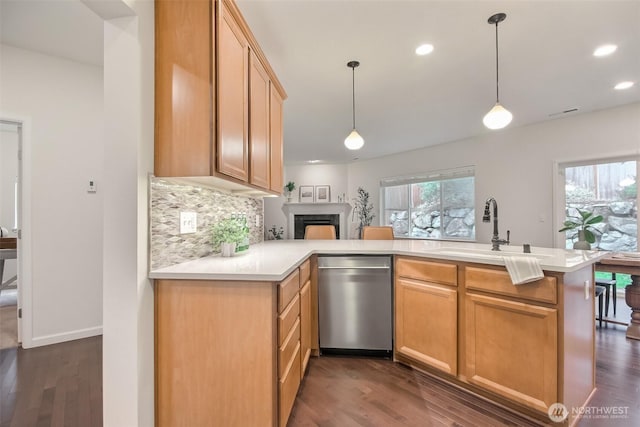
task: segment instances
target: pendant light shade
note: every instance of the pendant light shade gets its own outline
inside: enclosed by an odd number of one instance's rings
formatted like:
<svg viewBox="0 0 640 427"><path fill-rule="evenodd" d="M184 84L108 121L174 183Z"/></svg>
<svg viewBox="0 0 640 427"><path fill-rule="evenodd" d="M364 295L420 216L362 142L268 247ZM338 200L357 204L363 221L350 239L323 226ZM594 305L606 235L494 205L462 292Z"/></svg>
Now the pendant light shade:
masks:
<svg viewBox="0 0 640 427"><path fill-rule="evenodd" d="M492 109L483 117L483 122L486 127L493 130L506 127L512 120L512 114L499 103L499 78L498 45L498 23L503 21L506 17L506 14L502 13L492 15L488 20L488 23L496 26L496 103Z"/></svg>
<svg viewBox="0 0 640 427"><path fill-rule="evenodd" d="M494 107L484 116L483 121L484 125L488 128L494 130L504 128L511 122L513 115L500 104L496 103Z"/></svg>
<svg viewBox="0 0 640 427"><path fill-rule="evenodd" d="M350 150L356 150L361 149L364 145L364 140L356 130L355 117L355 68L361 64L357 61L351 61L347 63L348 67L352 69L352 116L353 130L347 137L344 141L345 146Z"/></svg>
<svg viewBox="0 0 640 427"><path fill-rule="evenodd" d="M363 147L364 143L364 139L360 136L355 127L345 140L344 143L347 148L351 150L357 150Z"/></svg>

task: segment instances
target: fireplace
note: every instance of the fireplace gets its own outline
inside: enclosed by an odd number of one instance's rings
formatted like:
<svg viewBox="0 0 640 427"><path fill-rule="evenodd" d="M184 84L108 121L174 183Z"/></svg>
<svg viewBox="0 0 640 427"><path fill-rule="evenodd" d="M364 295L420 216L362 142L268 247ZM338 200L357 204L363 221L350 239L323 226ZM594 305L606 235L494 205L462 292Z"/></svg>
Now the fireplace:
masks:
<svg viewBox="0 0 640 427"><path fill-rule="evenodd" d="M284 203L282 207L283 212L287 218L287 235L289 239L302 239L304 235L304 226L313 224L316 225L326 225L331 224L336 226L336 239L349 239L348 233L349 227L348 220L351 207L349 203ZM303 225L299 225L300 220L296 217L310 217L303 220L308 220L316 222L308 222Z"/></svg>
<svg viewBox="0 0 640 427"><path fill-rule="evenodd" d="M336 230L336 238L340 239L340 225L339 214L302 214L298 215L294 215L294 239L304 239L305 230L307 225L334 225Z"/></svg>

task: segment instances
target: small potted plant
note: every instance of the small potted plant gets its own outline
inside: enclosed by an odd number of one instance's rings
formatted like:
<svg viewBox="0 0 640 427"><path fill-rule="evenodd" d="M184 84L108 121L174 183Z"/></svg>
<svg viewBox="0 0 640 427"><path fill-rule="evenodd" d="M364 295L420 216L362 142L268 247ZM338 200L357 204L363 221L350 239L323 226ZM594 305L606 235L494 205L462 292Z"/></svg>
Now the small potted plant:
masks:
<svg viewBox="0 0 640 427"><path fill-rule="evenodd" d="M284 187L284 191L285 195L287 198L287 202L291 203L291 195L292 193L295 189L295 184L293 181L289 181Z"/></svg>
<svg viewBox="0 0 640 427"><path fill-rule="evenodd" d="M358 238L362 238L362 231L365 226L370 226L372 222L375 217L375 213L373 213L373 205L370 203L369 198L370 197L369 193L360 186L357 190L358 197L353 200L354 202L353 218L357 217L359 223L357 228L358 230Z"/></svg>
<svg viewBox="0 0 640 427"><path fill-rule="evenodd" d="M246 236L247 232L241 221L235 218L227 218L219 221L213 225L211 229L212 233L212 243L214 251L220 251L223 257L231 257L235 252L236 246L242 243Z"/></svg>
<svg viewBox="0 0 640 427"><path fill-rule="evenodd" d="M578 241L574 243L573 248L587 250L591 249L591 244L596 242L594 232L598 230L592 226L603 221L603 217L600 215L595 215L591 212L581 210L577 209L580 216L578 217L571 217L563 223L563 227L558 231L561 232L578 229Z"/></svg>

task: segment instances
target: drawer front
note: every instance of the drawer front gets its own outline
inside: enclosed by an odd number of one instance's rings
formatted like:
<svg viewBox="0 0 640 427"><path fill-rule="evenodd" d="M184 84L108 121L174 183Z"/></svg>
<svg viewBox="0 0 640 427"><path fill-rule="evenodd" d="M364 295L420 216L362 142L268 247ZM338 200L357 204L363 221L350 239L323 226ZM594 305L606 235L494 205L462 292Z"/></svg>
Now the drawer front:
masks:
<svg viewBox="0 0 640 427"><path fill-rule="evenodd" d="M507 271L502 269L493 269L473 267L466 266L465 269L465 285L467 289L471 289L480 290L501 295L505 295L528 300L557 304L557 279L554 277L545 277L537 281L514 286Z"/></svg>
<svg viewBox="0 0 640 427"><path fill-rule="evenodd" d="M278 317L278 346L281 346L297 320L300 312L300 305L299 303L300 299L298 295L295 295L294 299L291 302L286 308Z"/></svg>
<svg viewBox="0 0 640 427"><path fill-rule="evenodd" d="M456 286L457 284L457 266L454 264L450 264L421 260L413 258L404 258L398 257L396 263L396 272L397 276L424 281Z"/></svg>
<svg viewBox="0 0 640 427"><path fill-rule="evenodd" d="M299 344L294 351L295 356L291 364L287 366L287 370L283 378L279 382L279 425L282 427L286 426L291 410L293 406L300 383L300 367L301 369L300 359Z"/></svg>
<svg viewBox="0 0 640 427"><path fill-rule="evenodd" d="M290 364L295 355L293 351L300 348L300 321L297 319L295 324L286 337L278 352L278 378L281 379L283 378L287 368Z"/></svg>
<svg viewBox="0 0 640 427"><path fill-rule="evenodd" d="M299 283L300 287L304 286L305 283L309 280L310 276L310 259L308 259L302 263L299 268L300 275L299 279Z"/></svg>
<svg viewBox="0 0 640 427"><path fill-rule="evenodd" d="M281 313L289 304L294 297L298 293L300 285L299 280L299 270L297 269L292 273L279 284L278 289L278 312Z"/></svg>

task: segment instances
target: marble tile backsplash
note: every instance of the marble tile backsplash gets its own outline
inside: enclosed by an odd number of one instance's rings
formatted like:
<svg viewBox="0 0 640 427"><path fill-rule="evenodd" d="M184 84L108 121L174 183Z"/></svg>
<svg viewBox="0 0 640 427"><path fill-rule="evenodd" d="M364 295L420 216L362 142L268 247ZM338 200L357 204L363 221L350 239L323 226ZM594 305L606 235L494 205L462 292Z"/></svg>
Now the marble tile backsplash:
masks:
<svg viewBox="0 0 640 427"><path fill-rule="evenodd" d="M150 269L156 269L206 256L212 253L210 228L218 220L230 217L235 214L246 214L250 233L250 243L254 244L263 241L263 199L235 195L209 188L150 177ZM197 233L180 234L180 212L195 212L197 216ZM256 226L256 216L260 217L259 226Z"/></svg>

